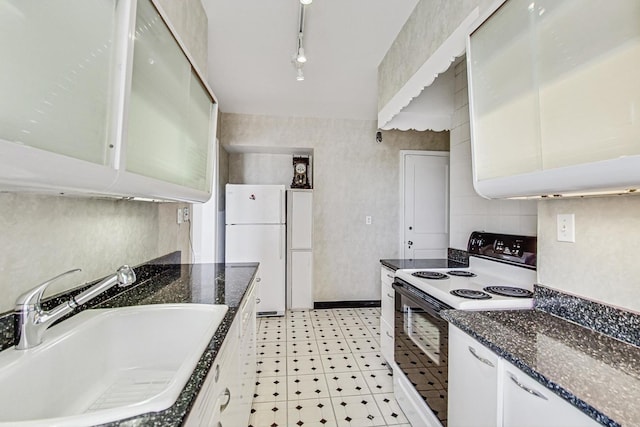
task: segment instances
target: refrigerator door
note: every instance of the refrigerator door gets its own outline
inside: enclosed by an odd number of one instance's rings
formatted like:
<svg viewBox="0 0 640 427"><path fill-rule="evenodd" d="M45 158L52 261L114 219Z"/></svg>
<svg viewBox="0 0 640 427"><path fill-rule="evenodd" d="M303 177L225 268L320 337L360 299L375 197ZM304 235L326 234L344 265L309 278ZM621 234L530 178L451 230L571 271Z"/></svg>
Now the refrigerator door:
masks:
<svg viewBox="0 0 640 427"><path fill-rule="evenodd" d="M283 315L285 311L285 225L226 225L226 234L225 261L229 263L238 262L259 262L259 282L257 282L256 293L259 302L256 307L258 314L267 315Z"/></svg>
<svg viewBox="0 0 640 427"><path fill-rule="evenodd" d="M250 185L226 184L226 225L239 224L285 224L285 185Z"/></svg>

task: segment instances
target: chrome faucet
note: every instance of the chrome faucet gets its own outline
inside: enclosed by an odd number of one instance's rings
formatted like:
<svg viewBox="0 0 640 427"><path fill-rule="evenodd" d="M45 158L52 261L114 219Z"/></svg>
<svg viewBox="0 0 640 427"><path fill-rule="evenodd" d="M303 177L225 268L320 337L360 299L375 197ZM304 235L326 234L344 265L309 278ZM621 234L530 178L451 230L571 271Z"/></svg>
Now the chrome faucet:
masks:
<svg viewBox="0 0 640 427"><path fill-rule="evenodd" d="M44 332L56 321L69 313L79 306L89 301L117 284L118 286L123 287L132 285L136 279L133 269L126 265L122 265L113 275L108 277L60 305L48 311L44 311L41 306L41 301L45 290L50 284L67 275L81 271L77 269L70 270L55 277L20 295L16 301L15 312L17 317L16 334L16 349L23 350L31 348L41 344Z"/></svg>

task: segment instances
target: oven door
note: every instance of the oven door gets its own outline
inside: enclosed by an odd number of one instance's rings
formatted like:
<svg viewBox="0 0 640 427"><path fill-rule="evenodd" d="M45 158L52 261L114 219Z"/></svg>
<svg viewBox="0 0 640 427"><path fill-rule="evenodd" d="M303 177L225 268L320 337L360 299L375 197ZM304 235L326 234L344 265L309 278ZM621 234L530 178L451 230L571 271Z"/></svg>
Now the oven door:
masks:
<svg viewBox="0 0 640 427"><path fill-rule="evenodd" d="M396 304L395 321L395 340L394 359L400 371L405 375L434 414L445 427L447 423L448 354L448 324L440 316L439 311L452 308L429 296L406 282L396 278L393 287L395 291Z"/></svg>

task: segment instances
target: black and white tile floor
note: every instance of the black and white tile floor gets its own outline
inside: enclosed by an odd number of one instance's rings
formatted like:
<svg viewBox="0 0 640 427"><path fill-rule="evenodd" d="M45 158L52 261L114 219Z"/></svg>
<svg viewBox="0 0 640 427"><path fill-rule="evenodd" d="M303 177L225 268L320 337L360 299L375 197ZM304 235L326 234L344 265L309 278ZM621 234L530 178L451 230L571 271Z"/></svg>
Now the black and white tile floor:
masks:
<svg viewBox="0 0 640 427"><path fill-rule="evenodd" d="M351 308L347 309L289 311L285 317L258 319L257 344L257 384L249 423L250 427L264 427L307 426L330 427L392 426L411 427L393 396L392 375L380 353L379 344L379 322L380 310L376 308Z"/></svg>

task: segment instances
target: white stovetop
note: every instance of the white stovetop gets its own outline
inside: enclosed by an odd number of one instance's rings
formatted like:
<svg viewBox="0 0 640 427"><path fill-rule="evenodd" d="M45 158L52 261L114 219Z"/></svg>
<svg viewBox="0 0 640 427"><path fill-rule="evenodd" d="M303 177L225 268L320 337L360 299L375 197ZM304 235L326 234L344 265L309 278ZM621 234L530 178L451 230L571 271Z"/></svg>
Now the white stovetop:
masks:
<svg viewBox="0 0 640 427"><path fill-rule="evenodd" d="M449 292L456 289L469 289L481 291L487 286L510 286L524 288L532 291L536 278L536 271L473 257L470 257L470 268L456 269L470 271L478 275L474 278L451 276L447 279L423 279L411 275L418 271L436 271L444 273L453 269L411 269L397 270L395 275L426 293L456 309L469 310L514 309L522 309L533 308L533 298L521 298L507 297L491 294L491 299L480 300L466 299L453 295Z"/></svg>

